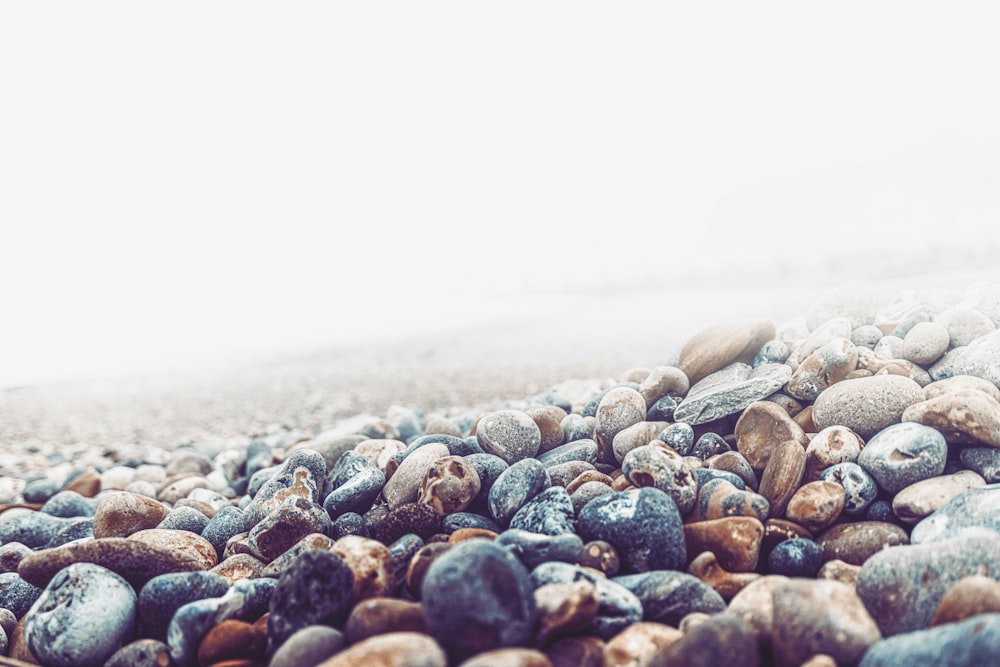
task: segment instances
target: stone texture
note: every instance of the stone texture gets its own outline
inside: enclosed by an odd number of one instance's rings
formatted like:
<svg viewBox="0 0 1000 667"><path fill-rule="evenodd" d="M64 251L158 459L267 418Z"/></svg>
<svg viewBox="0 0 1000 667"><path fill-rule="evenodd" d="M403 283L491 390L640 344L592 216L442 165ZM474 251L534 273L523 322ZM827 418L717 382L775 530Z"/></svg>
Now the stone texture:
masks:
<svg viewBox="0 0 1000 667"><path fill-rule="evenodd" d="M992 484L959 493L932 514L918 523L911 531L911 539L915 545L950 538L969 529L985 528L1000 533L1000 484Z"/></svg>
<svg viewBox="0 0 1000 667"><path fill-rule="evenodd" d="M962 470L952 474L933 477L919 481L903 489L893 497L892 504L893 513L905 524L914 524L940 509L951 499L968 490L985 486L985 480L974 471Z"/></svg>
<svg viewBox="0 0 1000 667"><path fill-rule="evenodd" d="M684 345L680 353L678 366L692 385L713 372L736 362L749 363L764 344L775 336L776 330L772 322L760 320L752 320L714 325L700 331L690 338Z"/></svg>
<svg viewBox="0 0 1000 667"><path fill-rule="evenodd" d="M317 665L317 667L357 667L361 665L377 665L381 667L447 667L448 661L444 652L436 642L425 634L410 632L397 632L372 637L350 647Z"/></svg>
<svg viewBox="0 0 1000 667"><path fill-rule="evenodd" d="M801 443L795 440L786 440L774 446L770 457L761 477L758 491L769 503L771 516L778 517L783 516L789 500L799 487L804 475L806 456L805 450Z"/></svg>
<svg viewBox="0 0 1000 667"><path fill-rule="evenodd" d="M863 438L868 438L886 427L899 422L906 408L923 400L923 392L919 384L906 377L886 374L848 380L835 384L818 396L813 405L812 418L818 428L822 429L836 425L847 427Z"/></svg>
<svg viewBox="0 0 1000 667"><path fill-rule="evenodd" d="M686 667L692 665L725 665L729 667L756 667L760 664L761 658L756 638L747 623L737 616L726 614L717 614L698 624L680 638L657 651L649 663L649 667Z"/></svg>
<svg viewBox="0 0 1000 667"><path fill-rule="evenodd" d="M487 415L480 420L476 428L477 441L484 452L498 456L510 464L536 455L541 445L541 432L532 418L526 413L516 410L501 410Z"/></svg>
<svg viewBox="0 0 1000 667"><path fill-rule="evenodd" d="M764 534L764 525L758 520L751 517L728 517L720 519L690 523L683 526L684 540L689 554L699 554L705 551L713 552L724 569L737 572L752 572L757 566L762 541Z"/></svg>
<svg viewBox="0 0 1000 667"><path fill-rule="evenodd" d="M906 531L899 526L891 523L872 521L859 521L835 525L818 537L817 541L824 551L823 561L840 560L853 565L862 565L873 555L887 548L910 544Z"/></svg>
<svg viewBox="0 0 1000 667"><path fill-rule="evenodd" d="M1000 614L987 614L956 623L897 635L873 644L860 663L858 667L910 667L914 665L933 665L941 667L966 667L993 664L996 660L996 648L1000 643Z"/></svg>
<svg viewBox="0 0 1000 667"><path fill-rule="evenodd" d="M684 400L678 405L674 415L676 421L683 422L693 425L703 424L741 411L751 404L773 394L787 382L791 374L790 368L783 364L766 364L753 368L744 363L734 363L704 378L692 386Z"/></svg>
<svg viewBox="0 0 1000 667"><path fill-rule="evenodd" d="M871 476L882 490L894 494L913 483L939 475L943 472L948 454L948 447L943 436L936 429L908 422L887 427L873 436L858 457L857 463Z"/></svg>
<svg viewBox="0 0 1000 667"><path fill-rule="evenodd" d="M1000 401L985 393L975 390L963 390L948 393L911 405L903 412L902 419L906 422L916 422L940 431L949 442L978 443L1000 447Z"/></svg>
<svg viewBox="0 0 1000 667"><path fill-rule="evenodd" d="M755 471L763 472L770 457L773 444L789 440L796 440L804 446L809 442L803 429L789 417L788 413L775 403L768 401L759 401L751 404L742 413L734 428L734 435L738 451L743 455Z"/></svg>
<svg viewBox="0 0 1000 667"><path fill-rule="evenodd" d="M682 515L686 515L694 508L698 491L697 478L679 454L666 447L655 445L644 445L628 452L622 461L622 472L629 481L637 487L652 487L663 491L674 501Z"/></svg>

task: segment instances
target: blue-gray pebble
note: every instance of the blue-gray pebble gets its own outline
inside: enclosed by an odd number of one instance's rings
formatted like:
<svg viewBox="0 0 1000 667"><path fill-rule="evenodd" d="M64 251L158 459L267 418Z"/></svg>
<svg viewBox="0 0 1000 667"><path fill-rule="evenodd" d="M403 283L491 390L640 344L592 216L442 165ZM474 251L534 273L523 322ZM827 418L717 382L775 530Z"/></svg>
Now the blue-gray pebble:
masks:
<svg viewBox="0 0 1000 667"><path fill-rule="evenodd" d="M891 495L914 483L943 473L948 455L948 447L944 437L938 430L915 422L903 422L883 429L870 438L858 456L857 463L875 480L879 487Z"/></svg>
<svg viewBox="0 0 1000 667"><path fill-rule="evenodd" d="M0 608L9 609L18 620L29 610L42 593L41 589L25 581L16 572L0 573Z"/></svg>
<svg viewBox="0 0 1000 667"><path fill-rule="evenodd" d="M710 586L694 576L683 572L664 570L655 570L650 572L616 577L611 580L635 594L642 604L644 621L657 622L676 627L687 614L697 612L711 615L726 610L726 604L722 597Z"/></svg>
<svg viewBox="0 0 1000 667"><path fill-rule="evenodd" d="M937 667L983 667L997 663L997 648L1000 644L1000 613L977 615L962 621L893 636L875 643L869 647L858 667L911 667L915 665L933 665Z"/></svg>
<svg viewBox="0 0 1000 667"><path fill-rule="evenodd" d="M492 485L488 497L488 508L490 516L501 526L506 527L517 512L525 503L550 485L550 479L544 466L537 459L527 458L516 462L505 469Z"/></svg>
<svg viewBox="0 0 1000 667"><path fill-rule="evenodd" d="M517 512L510 521L510 528L546 535L560 535L574 532L573 524L575 516L573 504L565 488L560 486L550 486L526 502Z"/></svg>
<svg viewBox="0 0 1000 667"><path fill-rule="evenodd" d="M767 560L768 570L770 574L792 577L801 577L814 578L819 570L823 562L823 547L813 540L804 538L792 538L781 542L773 548Z"/></svg>
<svg viewBox="0 0 1000 667"><path fill-rule="evenodd" d="M557 535L548 535L516 529L509 529L499 534L494 543L505 547L522 561L529 570L533 569L542 563L553 561L575 563L582 557L584 544L581 538L573 533L565 533Z"/></svg>
<svg viewBox="0 0 1000 667"><path fill-rule="evenodd" d="M54 494L42 507L39 511L54 516L66 518L75 517L93 517L96 510L96 503L74 491L66 490Z"/></svg>
<svg viewBox="0 0 1000 667"><path fill-rule="evenodd" d="M201 536L208 540L216 550L218 557L222 560L226 545L229 539L238 534L244 532L243 512L239 508L232 506L227 506L218 510L202 531Z"/></svg>
<svg viewBox="0 0 1000 667"><path fill-rule="evenodd" d="M877 497L878 489L876 482L866 471L857 464L852 462L842 462L824 469L820 474L820 480L831 481L841 485L845 490L845 500L844 513L850 515L860 515L865 513L868 507Z"/></svg>
<svg viewBox="0 0 1000 667"><path fill-rule="evenodd" d="M168 625L174 614L180 607L200 599L221 597L230 586L224 578L217 574L206 571L194 571L163 574L152 578L140 589L138 597L138 614L143 636L164 641L166 637Z"/></svg>

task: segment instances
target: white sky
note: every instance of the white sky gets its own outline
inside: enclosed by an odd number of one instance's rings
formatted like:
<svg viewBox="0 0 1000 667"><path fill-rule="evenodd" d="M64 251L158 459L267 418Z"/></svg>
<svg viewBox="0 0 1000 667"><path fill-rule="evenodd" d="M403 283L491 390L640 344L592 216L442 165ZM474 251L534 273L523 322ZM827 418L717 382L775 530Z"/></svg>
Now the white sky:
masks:
<svg viewBox="0 0 1000 667"><path fill-rule="evenodd" d="M1000 41L997 3L871 2L482 3L462 2L10 2L0 4L0 386L82 376L185 368L221 359L404 333L477 317L476 302L531 289L575 289L681 277L709 261L726 266L832 264L858 252L866 259L941 251L986 262L1000 247Z"/></svg>

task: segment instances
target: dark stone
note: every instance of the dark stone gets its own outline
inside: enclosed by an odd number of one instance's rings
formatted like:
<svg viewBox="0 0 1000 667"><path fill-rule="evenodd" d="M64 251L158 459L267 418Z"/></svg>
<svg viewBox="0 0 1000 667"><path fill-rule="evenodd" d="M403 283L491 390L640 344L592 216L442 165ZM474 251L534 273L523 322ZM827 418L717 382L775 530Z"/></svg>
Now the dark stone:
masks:
<svg viewBox="0 0 1000 667"><path fill-rule="evenodd" d="M875 499L878 493L878 488L873 478L856 463L848 462L842 462L824 469L820 474L820 479L837 483L845 488L845 504L843 513L855 516L864 514L868 507Z"/></svg>
<svg viewBox="0 0 1000 667"><path fill-rule="evenodd" d="M93 532L94 520L91 518L77 518L77 520L67 525L58 532L43 548L48 549L55 548L76 540L85 539L90 539L94 537Z"/></svg>
<svg viewBox="0 0 1000 667"><path fill-rule="evenodd" d="M726 603L716 591L698 578L684 572L657 570L644 573L615 577L612 581L624 587L638 597L643 607L643 620L661 623L676 627L687 614L695 612L714 614L726 610Z"/></svg>
<svg viewBox="0 0 1000 667"><path fill-rule="evenodd" d="M0 522L0 543L19 542L33 549L43 547L57 535L64 527L82 520L78 518L62 518L39 512L19 515Z"/></svg>
<svg viewBox="0 0 1000 667"><path fill-rule="evenodd" d="M323 502L323 506L333 521L345 513L363 514L369 510L378 498L386 482L385 474L375 465L368 462L368 466L362 466L348 479L337 485L327 487L332 489ZM361 456L349 452L342 457L341 461L352 456ZM341 481L339 475L335 481Z"/></svg>
<svg viewBox="0 0 1000 667"><path fill-rule="evenodd" d="M677 422L666 427L659 436L660 440L673 448L676 452L682 456L687 456L691 451L695 442L695 437L694 430L691 425L683 422ZM652 420L647 414L647 420Z"/></svg>
<svg viewBox="0 0 1000 667"><path fill-rule="evenodd" d="M974 667L995 664L997 659L997 648L1000 644L1000 613L977 615L963 621L896 635L877 642L869 648L858 667L911 667L915 665L933 665L937 667Z"/></svg>
<svg viewBox="0 0 1000 667"><path fill-rule="evenodd" d="M555 561L551 561L538 566L531 572L531 580L536 588L549 584L561 584L585 581L592 583L595 587L599 605L596 618L589 625L588 631L604 639L609 639L643 618L643 606L637 596L623 586L593 572L578 566Z"/></svg>
<svg viewBox="0 0 1000 667"><path fill-rule="evenodd" d="M350 567L338 556L327 550L309 550L300 555L278 580L270 601L267 625L268 654L272 655L292 634L305 627L318 624L339 626L344 622L352 604L351 598L354 585L354 575Z"/></svg>
<svg viewBox="0 0 1000 667"><path fill-rule="evenodd" d="M898 523L898 519L892 509L892 505L890 501L882 499L875 499L868 507L865 513L865 521L877 521L891 523Z"/></svg>
<svg viewBox="0 0 1000 667"><path fill-rule="evenodd" d="M238 508L233 506L225 506L218 510L202 531L201 536L210 542L215 547L220 563L223 557L227 542L234 536L244 532L243 512Z"/></svg>
<svg viewBox="0 0 1000 667"><path fill-rule="evenodd" d="M153 639L139 639L124 646L113 654L102 667L153 667L170 666L174 664L169 652L169 648L164 642Z"/></svg>
<svg viewBox="0 0 1000 667"><path fill-rule="evenodd" d="M457 530L464 528L475 528L489 530L498 533L504 531L498 524L489 518L476 513L466 512L457 512L448 515L443 519L441 527L442 531L449 534Z"/></svg>
<svg viewBox="0 0 1000 667"><path fill-rule="evenodd" d="M591 427L583 416L567 410L569 414L561 421L560 425L563 431L563 442L570 443L579 440L592 438L593 432Z"/></svg>
<svg viewBox="0 0 1000 667"><path fill-rule="evenodd" d="M724 453L732 450L728 442L720 434L709 432L704 434L699 438L690 451L690 455L698 458L704 460L712 456Z"/></svg>
<svg viewBox="0 0 1000 667"><path fill-rule="evenodd" d="M476 512L486 512L489 493L494 483L509 465L500 457L490 454L483 453L481 454L473 454L465 457L467 462L475 469L480 480L480 490L467 509Z"/></svg>
<svg viewBox="0 0 1000 667"><path fill-rule="evenodd" d="M558 486L551 486L532 498L521 507L511 520L509 528L547 535L573 534L574 530L573 522L575 517L573 505L569 495L564 487Z"/></svg>
<svg viewBox="0 0 1000 667"><path fill-rule="evenodd" d="M348 512L340 515L333 523L331 529L331 539L336 540L347 535L354 535L362 537L370 537L368 525L363 516L353 512Z"/></svg>
<svg viewBox="0 0 1000 667"><path fill-rule="evenodd" d="M435 510L426 504L418 503L405 503L390 511L378 525L376 531L376 538L387 546L409 532L425 539L440 531L442 518Z"/></svg>
<svg viewBox="0 0 1000 667"><path fill-rule="evenodd" d="M646 421L666 421L670 422L674 421L674 412L680 401L678 397L668 395L661 398L654 402L647 410Z"/></svg>
<svg viewBox="0 0 1000 667"><path fill-rule="evenodd" d="M580 559L583 553L583 540L574 533L565 533L556 535L542 534L512 528L501 533L494 542L504 547L521 560L529 570L545 562L556 561L575 563Z"/></svg>
<svg viewBox="0 0 1000 667"><path fill-rule="evenodd" d="M488 500L489 515L501 526L507 526L513 517L524 504L543 490L550 486L550 478L544 466L536 459L526 458L512 464L502 472L490 489Z"/></svg>
<svg viewBox="0 0 1000 667"><path fill-rule="evenodd" d="M17 574L13 572L0 574L0 608L9 609L18 620L27 612L42 593L42 589L35 586L25 581Z"/></svg>
<svg viewBox="0 0 1000 667"><path fill-rule="evenodd" d="M272 477L264 483L244 511L244 530L250 530L265 517L282 505L290 490L317 505L321 502L322 489L326 475L326 463L324 458L319 452L309 449L300 449L292 452Z"/></svg>
<svg viewBox="0 0 1000 667"><path fill-rule="evenodd" d="M566 443L554 448L538 456L537 460L546 468L572 461L585 461L592 464L596 463L598 454L598 446L596 440L586 438Z"/></svg>
<svg viewBox="0 0 1000 667"><path fill-rule="evenodd" d="M1000 482L1000 448L989 446L973 446L963 448L959 453L959 457L963 465L982 476L988 485Z"/></svg>
<svg viewBox="0 0 1000 667"><path fill-rule="evenodd" d="M246 451L246 457L245 475L249 478L259 471L266 468L271 467L274 463L273 455L266 441L255 437L249 444Z"/></svg>
<svg viewBox="0 0 1000 667"><path fill-rule="evenodd" d="M21 494L25 502L32 503L44 503L51 499L63 486L63 482L46 478L32 481L26 485Z"/></svg>
<svg viewBox="0 0 1000 667"><path fill-rule="evenodd" d="M222 576L206 571L163 574L151 579L139 590L137 608L142 636L162 641L166 641L167 629L174 614L180 607L197 600L220 597L228 590L229 584Z"/></svg>
<svg viewBox="0 0 1000 667"><path fill-rule="evenodd" d="M694 472L697 478L699 486L699 490L708 483L715 480L724 480L729 482L742 491L748 490L744 480L735 474L730 472L711 468L695 468Z"/></svg>
<svg viewBox="0 0 1000 667"><path fill-rule="evenodd" d="M781 542L771 551L767 561L770 574L781 575L792 577L802 577L811 578L815 577L823 562L823 547L813 540L802 538L795 538Z"/></svg>

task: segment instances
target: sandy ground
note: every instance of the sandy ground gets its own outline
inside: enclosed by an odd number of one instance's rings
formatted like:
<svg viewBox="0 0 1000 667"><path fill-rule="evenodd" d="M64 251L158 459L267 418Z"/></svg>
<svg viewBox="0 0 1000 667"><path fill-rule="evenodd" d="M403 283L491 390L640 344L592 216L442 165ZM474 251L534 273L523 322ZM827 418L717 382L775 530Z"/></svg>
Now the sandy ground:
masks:
<svg viewBox="0 0 1000 667"><path fill-rule="evenodd" d="M832 285L783 282L739 286L718 282L697 288L621 289L583 294L529 294L491 304L494 314L475 323L392 342L289 354L219 371L111 379L0 390L0 474L13 475L97 449L113 460L117 451L156 448L169 449L185 443L296 429L315 433L359 412L382 416L392 404L445 413L454 407L473 411L534 395L570 378L591 379L591 383L609 383L631 368L669 363L685 340L703 326L722 321L758 317L781 323L805 314L810 304ZM963 290L973 283L1000 279L993 268L885 277L868 282L883 303L902 290Z"/></svg>

